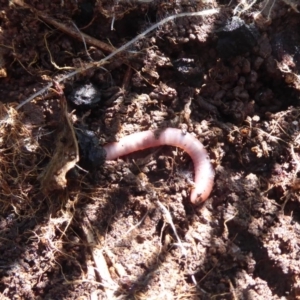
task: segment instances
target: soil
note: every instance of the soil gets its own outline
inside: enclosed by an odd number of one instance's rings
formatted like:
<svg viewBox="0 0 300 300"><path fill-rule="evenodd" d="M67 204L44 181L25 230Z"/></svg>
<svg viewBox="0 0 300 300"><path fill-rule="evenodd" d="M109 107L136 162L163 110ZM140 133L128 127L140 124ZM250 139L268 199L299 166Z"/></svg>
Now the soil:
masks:
<svg viewBox="0 0 300 300"><path fill-rule="evenodd" d="M300 299L300 124L300 76L300 21L297 1L263 1L247 7L246 2L184 1L169 2L161 0L133 2L72 0L14 1L0 0L0 88L1 92L0 157L0 299ZM134 132L165 127L183 128L194 135L205 145L216 173L214 187L209 199L199 206L192 205L189 199L193 170L192 161L184 151L168 146L140 151L114 161L106 161L102 146ZM219 9L218 14L177 18L158 27L103 64L96 63L163 18L185 12L196 12L212 8ZM53 85L30 99L28 98L54 81ZM81 71L67 79L61 78L75 70Z"/></svg>

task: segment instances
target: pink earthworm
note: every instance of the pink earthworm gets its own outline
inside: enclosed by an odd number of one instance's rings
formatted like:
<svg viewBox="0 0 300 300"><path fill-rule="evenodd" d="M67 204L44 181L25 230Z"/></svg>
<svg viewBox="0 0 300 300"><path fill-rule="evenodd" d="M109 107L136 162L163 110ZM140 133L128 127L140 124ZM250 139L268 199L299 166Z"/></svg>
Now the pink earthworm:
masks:
<svg viewBox="0 0 300 300"><path fill-rule="evenodd" d="M131 134L122 138L117 142L110 143L104 146L106 153L106 160L113 160L130 153L149 148L167 145L178 147L187 152L193 160L195 176L194 186L191 192L190 199L193 204L199 204L207 199L213 187L215 173L212 166L207 152L203 145L199 140L189 133L184 133L182 130L173 128L168 128L161 131L156 131L156 132L149 130Z"/></svg>

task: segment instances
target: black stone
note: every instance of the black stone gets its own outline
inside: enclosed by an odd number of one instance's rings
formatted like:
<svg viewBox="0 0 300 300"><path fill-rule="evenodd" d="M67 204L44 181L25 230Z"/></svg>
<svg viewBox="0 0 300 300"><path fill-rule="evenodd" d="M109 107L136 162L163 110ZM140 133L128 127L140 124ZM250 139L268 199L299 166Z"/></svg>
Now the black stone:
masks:
<svg viewBox="0 0 300 300"><path fill-rule="evenodd" d="M189 83L189 85L194 86L196 87L201 86L202 82L203 74L203 68L201 68L195 60L196 59L190 58L181 58L176 60L175 59L172 63L172 64L175 69L177 74L181 80L190 82Z"/></svg>
<svg viewBox="0 0 300 300"><path fill-rule="evenodd" d="M227 24L216 32L216 33L219 38L217 44L217 50L220 57L225 60L235 56L243 54L252 50L253 47L257 45L257 41L259 37L259 33L254 24L247 25L243 20L238 17L233 17Z"/></svg>
<svg viewBox="0 0 300 300"><path fill-rule="evenodd" d="M76 133L80 149L81 157L81 163L83 167L91 171L93 171L97 168L103 164L106 158L106 151L99 145L99 141L98 138L93 131L92 131L82 128L76 130Z"/></svg>

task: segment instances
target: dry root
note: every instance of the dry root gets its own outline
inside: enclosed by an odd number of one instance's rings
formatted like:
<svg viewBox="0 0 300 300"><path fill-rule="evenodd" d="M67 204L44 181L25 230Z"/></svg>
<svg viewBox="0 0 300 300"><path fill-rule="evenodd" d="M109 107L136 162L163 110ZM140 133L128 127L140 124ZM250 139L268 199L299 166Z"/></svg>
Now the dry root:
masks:
<svg viewBox="0 0 300 300"><path fill-rule="evenodd" d="M21 211L26 210L27 214L35 213L31 209L31 202L34 194L38 193L38 188L36 184L36 179L39 173L38 164L46 155L42 148L38 144L37 137L33 136L31 125L25 125L22 119L22 113L18 112L14 109L15 105L10 104L10 108L8 108L3 104L0 103L0 117L8 116L6 123L0 126L0 184L2 211L10 210L12 206L16 214L21 214Z"/></svg>

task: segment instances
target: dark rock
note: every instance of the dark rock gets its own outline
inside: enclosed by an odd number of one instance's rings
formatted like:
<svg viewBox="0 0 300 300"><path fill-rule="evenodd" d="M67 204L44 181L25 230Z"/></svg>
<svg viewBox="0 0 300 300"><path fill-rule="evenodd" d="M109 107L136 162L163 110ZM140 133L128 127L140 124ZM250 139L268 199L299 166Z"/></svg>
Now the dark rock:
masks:
<svg viewBox="0 0 300 300"><path fill-rule="evenodd" d="M181 58L172 62L174 68L176 69L177 73L181 79L185 81L189 81L189 85L194 86L201 86L202 82L203 73L203 69L197 65L197 62L192 58Z"/></svg>
<svg viewBox="0 0 300 300"><path fill-rule="evenodd" d="M251 25L246 24L243 20L238 17L233 17L227 24L216 32L219 38L217 45L217 50L220 57L224 59L228 59L234 56L240 55L250 51L257 43L259 36L258 30L256 29L255 25L251 24Z"/></svg>
<svg viewBox="0 0 300 300"><path fill-rule="evenodd" d="M99 145L99 140L97 136L96 136L94 132L86 129L81 128L76 130L76 133L80 149L81 157L81 162L84 167L85 168L92 171L103 164L106 158L106 153L104 149Z"/></svg>

